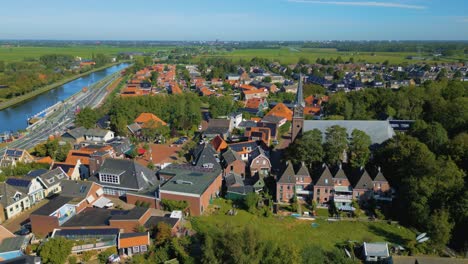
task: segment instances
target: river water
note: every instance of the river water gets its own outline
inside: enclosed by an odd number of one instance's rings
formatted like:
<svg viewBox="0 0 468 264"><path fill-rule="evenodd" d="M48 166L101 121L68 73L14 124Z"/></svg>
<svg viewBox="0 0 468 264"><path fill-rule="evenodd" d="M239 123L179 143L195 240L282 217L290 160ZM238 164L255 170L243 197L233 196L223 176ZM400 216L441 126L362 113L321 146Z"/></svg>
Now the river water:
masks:
<svg viewBox="0 0 468 264"><path fill-rule="evenodd" d="M27 128L27 118L38 113L46 108L66 99L88 86L112 74L125 68L130 64L127 63L122 63L90 74L72 81L35 97L21 103L2 110L0 110L0 133L7 131L15 132L19 130Z"/></svg>

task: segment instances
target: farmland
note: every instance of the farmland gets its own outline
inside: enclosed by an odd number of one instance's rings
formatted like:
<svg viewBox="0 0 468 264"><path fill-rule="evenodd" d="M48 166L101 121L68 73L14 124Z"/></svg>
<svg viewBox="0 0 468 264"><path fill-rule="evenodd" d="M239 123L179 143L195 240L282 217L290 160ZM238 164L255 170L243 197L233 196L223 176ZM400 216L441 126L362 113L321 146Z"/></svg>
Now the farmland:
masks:
<svg viewBox="0 0 468 264"><path fill-rule="evenodd" d="M0 47L0 60L7 62L30 60L37 60L40 56L48 54L60 54L76 56L84 58L91 58L93 54L97 54L100 53L111 56L116 56L120 52L154 52L171 49L172 47L163 46L153 47L120 47L101 45L94 45L90 46L81 45L77 46L51 47L42 47L26 46L22 47L4 46Z"/></svg>
<svg viewBox="0 0 468 264"><path fill-rule="evenodd" d="M355 62L381 63L387 60L391 63L396 64L422 62L422 60L411 60L406 58L409 56L419 56L415 51L414 53L408 52L342 52L329 48L325 49L317 48L304 48L283 47L275 49L240 49L228 52L229 51L221 52L214 54L198 56L196 59L212 57L222 57L231 59L235 61L240 59L249 60L255 57L264 58L280 62L286 64L290 64L297 63L300 58L307 58L311 63L315 62L318 58L328 59L332 58L336 59L339 55L346 61L353 56ZM439 58L439 61L434 61L432 55L428 54L420 54L423 57L431 58L423 61L428 63L443 62L456 62L459 58Z"/></svg>

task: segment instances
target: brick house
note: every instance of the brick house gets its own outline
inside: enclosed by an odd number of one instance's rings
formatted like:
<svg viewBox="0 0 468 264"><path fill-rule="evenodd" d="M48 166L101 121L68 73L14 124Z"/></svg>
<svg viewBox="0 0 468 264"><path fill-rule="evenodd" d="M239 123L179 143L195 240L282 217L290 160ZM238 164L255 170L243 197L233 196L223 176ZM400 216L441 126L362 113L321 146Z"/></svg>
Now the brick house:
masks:
<svg viewBox="0 0 468 264"><path fill-rule="evenodd" d="M332 192L334 187L334 183L332 175L327 165L323 163L322 170L320 176L315 183L313 189L313 200L317 202L317 204L325 204L329 202L330 198Z"/></svg>
<svg viewBox="0 0 468 264"><path fill-rule="evenodd" d="M229 148L228 150L221 154L221 164L223 168L223 175L226 175L232 172L237 174L245 178L246 163L243 161L238 153Z"/></svg>
<svg viewBox="0 0 468 264"><path fill-rule="evenodd" d="M249 153L249 157L248 162L250 171L250 175L253 176L257 174L262 178L268 176L271 170L271 162L270 162L268 154L264 151L262 147L258 146L253 150L253 151Z"/></svg>
<svg viewBox="0 0 468 264"><path fill-rule="evenodd" d="M277 181L277 201L282 202L289 202L291 198L295 195L299 198L306 199L312 195L312 179L307 168L304 163L301 163L300 168L295 171L293 164L290 162L288 162L286 169Z"/></svg>
<svg viewBox="0 0 468 264"><path fill-rule="evenodd" d="M218 197L222 184L222 173L221 169L207 168L196 166L173 164L158 172L159 176L162 183L159 189L159 199L164 200L162 199L181 201L187 201L188 205L188 212L192 215L201 215L207 208L214 198Z"/></svg>

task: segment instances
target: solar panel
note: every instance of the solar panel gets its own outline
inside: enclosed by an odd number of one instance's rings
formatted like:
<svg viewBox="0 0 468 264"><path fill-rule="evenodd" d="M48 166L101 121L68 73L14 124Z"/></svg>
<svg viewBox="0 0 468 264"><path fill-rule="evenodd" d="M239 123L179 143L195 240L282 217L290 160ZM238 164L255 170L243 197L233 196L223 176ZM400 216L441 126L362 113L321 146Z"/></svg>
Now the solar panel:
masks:
<svg viewBox="0 0 468 264"><path fill-rule="evenodd" d="M80 191L80 193L84 193L87 188L87 186L83 185L81 186L80 187L79 193Z"/></svg>
<svg viewBox="0 0 468 264"><path fill-rule="evenodd" d="M30 183L30 181L29 180L13 178L8 178L10 179L7 179L6 183L13 186L24 187L28 187Z"/></svg>
<svg viewBox="0 0 468 264"><path fill-rule="evenodd" d="M77 236L96 235L118 235L119 233L119 229L115 228L110 228L112 229L70 229L58 230L55 234L55 236Z"/></svg>
<svg viewBox="0 0 468 264"><path fill-rule="evenodd" d="M111 212L111 216L118 215L127 215L129 211L117 210L112 210Z"/></svg>

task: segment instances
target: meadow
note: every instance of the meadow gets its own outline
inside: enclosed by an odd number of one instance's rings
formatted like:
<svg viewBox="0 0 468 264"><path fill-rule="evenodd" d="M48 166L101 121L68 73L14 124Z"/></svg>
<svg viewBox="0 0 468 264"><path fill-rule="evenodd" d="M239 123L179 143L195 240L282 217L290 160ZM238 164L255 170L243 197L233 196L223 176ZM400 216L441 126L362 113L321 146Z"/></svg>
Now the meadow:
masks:
<svg viewBox="0 0 468 264"><path fill-rule="evenodd" d="M93 54L97 54L100 53L111 56L116 56L120 52L154 52L171 49L172 47L165 46L149 47L120 47L101 45L91 45L87 46L83 45L77 46L51 47L38 47L30 46L10 47L0 46L0 61L10 62L28 60L34 60L39 58L40 56L48 54L64 54L86 58L91 58Z"/></svg>
<svg viewBox="0 0 468 264"><path fill-rule="evenodd" d="M215 203L223 208L216 214L192 218L192 226L195 230L205 232L212 232L213 229L234 228L241 228L249 224L260 231L261 238L283 241L286 240L295 245L302 247L308 244L313 244L321 247L325 250L329 250L337 245L347 241L368 242L388 242L405 246L410 241L415 239L415 233L408 229L397 224L389 224L385 222L358 222L350 221L328 222L319 218L315 221L298 220L291 217L284 217L276 216L266 217L254 215L242 210L238 210L238 214L234 216L225 215L226 209L230 208L229 203L223 200L216 200ZM318 224L317 228L310 225L314 222Z"/></svg>
<svg viewBox="0 0 468 264"><path fill-rule="evenodd" d="M297 63L300 58L307 58L312 64L319 58L328 59L332 58L335 59L340 55L344 61L346 61L353 57L355 62L382 63L387 60L392 64L412 63L421 62L423 60L411 60L406 58L409 56L419 56L415 51L414 53L408 52L342 52L335 49L305 48L282 47L278 49L240 49L229 52L222 52L211 55L203 55L196 57L199 59L205 57L221 57L231 59L235 61L240 59L249 60L255 57L264 58L280 62L286 64L292 64ZM458 60L458 58L440 58L440 61L434 61L430 55L431 54L423 54L420 56L431 58L423 61L428 63L443 62L453 62Z"/></svg>

